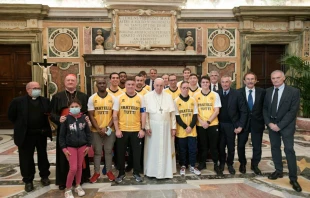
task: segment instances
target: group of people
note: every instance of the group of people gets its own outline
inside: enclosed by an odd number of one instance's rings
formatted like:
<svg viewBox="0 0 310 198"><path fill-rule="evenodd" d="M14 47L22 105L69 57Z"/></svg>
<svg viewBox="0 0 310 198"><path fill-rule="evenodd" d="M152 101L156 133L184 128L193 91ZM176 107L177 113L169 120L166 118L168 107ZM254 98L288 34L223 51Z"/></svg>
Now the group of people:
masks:
<svg viewBox="0 0 310 198"><path fill-rule="evenodd" d="M283 167L281 151L281 138L283 142L289 171L290 183L296 191L301 192L301 188L297 181L297 173L296 156L294 150L294 138L296 117L300 102L299 90L285 84L285 75L281 70L271 72L271 80L274 86L266 90L255 86L257 78L253 72L249 72L244 75L244 87L237 90L231 87L232 79L227 74L220 77L218 71L212 71L208 75L199 77L186 67L183 71L183 80L178 82L175 74L166 75L158 78L156 69L150 69L150 78L146 79L147 73L143 71L133 77L129 76L124 72L118 73L114 72L109 75L109 87L107 80L102 77L96 79L96 86L97 92L90 97L76 89L78 80L74 74L67 75L64 82L65 90L54 95L51 101L41 96L39 82L29 82L26 87L28 95L14 99L9 108L8 117L14 124L14 142L18 146L21 172L25 186L27 192L33 191L33 182L35 171L33 156L35 147L38 155L38 165L42 185L49 185L49 164L46 151L47 137L52 137L48 118L57 125L56 154L56 183L61 191L66 188L65 198L73 198L71 187L75 184L75 192L80 196L86 195L80 184L89 181L94 184L100 176L101 159L104 152L104 166L108 179L117 183L121 183L129 171L133 170L133 176L137 182L142 182L141 172L146 176L159 179L172 178L176 170L176 155L180 166L180 175L185 175L187 169L196 175L201 175L201 170L206 169L206 161L209 152L214 164L214 170L217 175L222 175L226 163L230 175L235 173L234 165L235 147L235 140L237 135L237 151L240 164L239 171L246 174L246 164L245 147L250 132L253 149L251 168L256 175L262 174L258 166L262 155L262 142L263 132L267 126L270 138L272 158L276 170L267 177L273 180L283 177ZM89 159L87 153L91 146L94 151L94 175L90 175ZM115 166L118 170L118 177L113 176L112 168L113 160ZM125 168L126 150L129 154Z"/></svg>

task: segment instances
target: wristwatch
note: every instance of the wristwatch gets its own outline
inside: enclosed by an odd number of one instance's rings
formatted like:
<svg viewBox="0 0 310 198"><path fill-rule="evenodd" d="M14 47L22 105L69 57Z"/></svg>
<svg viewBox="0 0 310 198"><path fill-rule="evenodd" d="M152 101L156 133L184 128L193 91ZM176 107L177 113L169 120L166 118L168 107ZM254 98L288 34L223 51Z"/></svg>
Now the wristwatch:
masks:
<svg viewBox="0 0 310 198"><path fill-rule="evenodd" d="M209 121L206 122L209 124L211 124L211 122Z"/></svg>
<svg viewBox="0 0 310 198"><path fill-rule="evenodd" d="M145 133L146 131L146 129L144 128L140 129L143 130Z"/></svg>

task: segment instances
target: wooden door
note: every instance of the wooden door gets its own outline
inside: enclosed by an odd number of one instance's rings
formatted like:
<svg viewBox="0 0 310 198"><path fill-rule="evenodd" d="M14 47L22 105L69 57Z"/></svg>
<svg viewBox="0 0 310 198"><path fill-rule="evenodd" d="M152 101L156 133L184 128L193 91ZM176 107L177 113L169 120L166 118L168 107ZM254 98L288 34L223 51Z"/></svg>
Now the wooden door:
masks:
<svg viewBox="0 0 310 198"><path fill-rule="evenodd" d="M270 77L271 72L275 70L280 70L284 71L284 66L280 64L279 60L280 62L281 57L285 52L285 45L251 45L251 71L254 72L257 76L258 83L255 85L262 88L268 88L272 86L273 86Z"/></svg>
<svg viewBox="0 0 310 198"><path fill-rule="evenodd" d="M7 115L9 105L13 98L16 97L26 95L26 91L25 87L27 83L31 81L32 77L31 69L31 65L28 65L27 62L31 61L31 49L30 45L0 45L0 129L8 129L13 128L12 123L8 120Z"/></svg>

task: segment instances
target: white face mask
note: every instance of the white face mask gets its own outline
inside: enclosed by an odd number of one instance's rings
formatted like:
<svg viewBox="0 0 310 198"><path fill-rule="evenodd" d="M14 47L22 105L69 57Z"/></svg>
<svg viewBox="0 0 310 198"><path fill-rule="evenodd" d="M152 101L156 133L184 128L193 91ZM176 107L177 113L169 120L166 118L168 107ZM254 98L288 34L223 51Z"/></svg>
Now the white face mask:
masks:
<svg viewBox="0 0 310 198"><path fill-rule="evenodd" d="M33 98L36 98L40 96L41 94L41 90L39 89L32 89L32 93L31 94Z"/></svg>

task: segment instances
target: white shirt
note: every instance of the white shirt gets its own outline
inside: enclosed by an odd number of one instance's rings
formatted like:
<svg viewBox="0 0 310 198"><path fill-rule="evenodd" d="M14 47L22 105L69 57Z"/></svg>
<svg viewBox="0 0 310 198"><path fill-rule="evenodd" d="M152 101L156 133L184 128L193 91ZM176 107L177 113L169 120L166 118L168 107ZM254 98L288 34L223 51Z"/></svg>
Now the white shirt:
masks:
<svg viewBox="0 0 310 198"><path fill-rule="evenodd" d="M254 106L255 100L255 86L252 90L251 88L252 92L253 104ZM248 91L251 90L247 87L245 87L246 95L246 99L248 102L248 97L250 92Z"/></svg>
<svg viewBox="0 0 310 198"><path fill-rule="evenodd" d="M215 89L218 90L219 88L218 83L214 84L211 83L211 89L213 92L213 88L215 84Z"/></svg>
<svg viewBox="0 0 310 198"><path fill-rule="evenodd" d="M277 109L278 109L281 98L285 87L285 86L284 82L279 88L278 86L279 91L278 89L278 98ZM272 95L271 103L272 103L273 97L276 87L274 87Z"/></svg>

